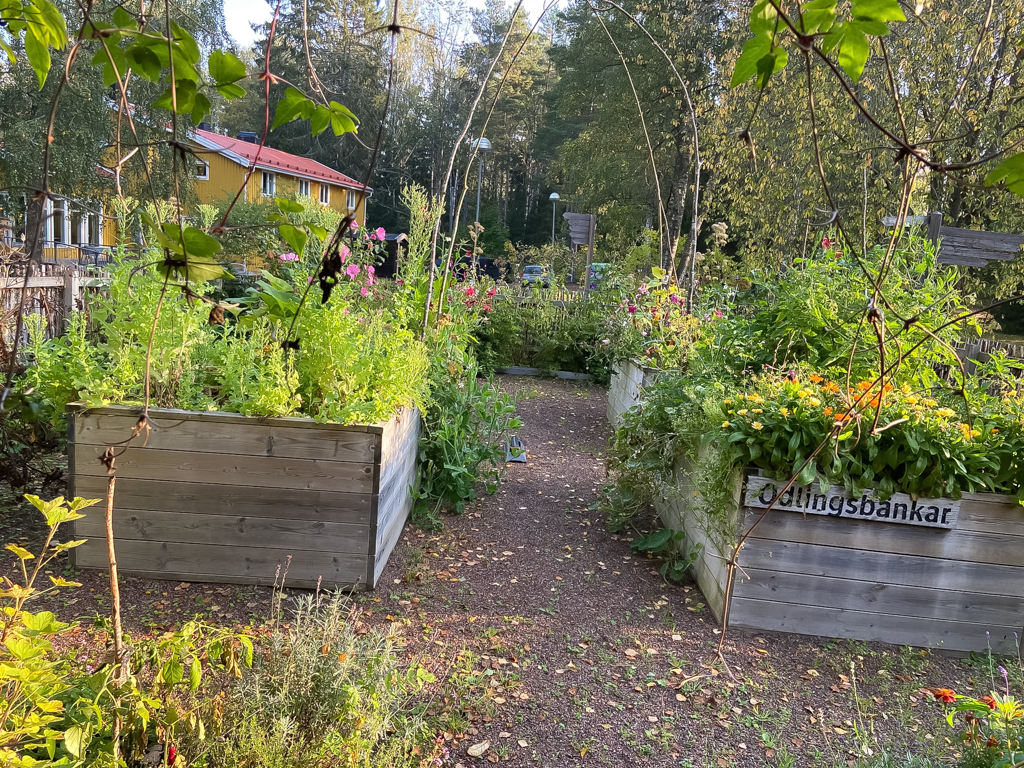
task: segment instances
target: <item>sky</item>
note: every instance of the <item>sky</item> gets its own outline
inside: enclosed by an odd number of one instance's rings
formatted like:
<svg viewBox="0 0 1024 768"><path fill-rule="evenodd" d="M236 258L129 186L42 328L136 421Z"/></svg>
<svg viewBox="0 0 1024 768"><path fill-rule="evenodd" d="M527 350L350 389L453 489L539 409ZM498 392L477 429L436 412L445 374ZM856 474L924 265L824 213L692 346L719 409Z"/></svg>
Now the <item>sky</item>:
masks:
<svg viewBox="0 0 1024 768"><path fill-rule="evenodd" d="M248 47L254 42L255 36L251 28L250 23L264 23L270 20L272 12L268 3L263 0L224 0L224 10L228 32L241 47ZM529 14L531 19L535 19L545 4L544 0L524 0L524 6ZM474 7L480 8L484 7L484 0L469 0L469 4Z"/></svg>

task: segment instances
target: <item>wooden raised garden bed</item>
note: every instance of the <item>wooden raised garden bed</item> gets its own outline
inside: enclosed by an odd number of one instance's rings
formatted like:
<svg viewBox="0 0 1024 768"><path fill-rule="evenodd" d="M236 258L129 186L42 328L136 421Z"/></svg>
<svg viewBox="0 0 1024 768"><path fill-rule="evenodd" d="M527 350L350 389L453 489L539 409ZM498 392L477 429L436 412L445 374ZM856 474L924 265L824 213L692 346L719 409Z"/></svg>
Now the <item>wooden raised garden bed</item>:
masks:
<svg viewBox="0 0 1024 768"><path fill-rule="evenodd" d="M612 427L616 428L621 424L622 414L638 403L643 389L651 385L657 372L655 369L644 367L632 361L623 361L614 364L609 387L607 413L607 418Z"/></svg>
<svg viewBox="0 0 1024 768"><path fill-rule="evenodd" d="M728 626L965 651L1017 652L1015 633L1021 637L1024 620L1024 508L1008 496L966 493L961 501L914 499L897 493L887 504L869 496L851 500L840 488L823 495L815 486L780 498L775 509L756 527L740 552L727 621ZM666 526L687 531L688 547L701 544L694 575L718 621L722 619L727 578L727 562L740 535L749 529L783 484L759 476L753 471L735 474L733 501L727 515L711 518L696 507L689 465L681 461L676 468L676 494L657 505Z"/></svg>
<svg viewBox="0 0 1024 768"><path fill-rule="evenodd" d="M419 411L405 409L385 424L344 426L299 418L258 418L232 414L150 409L154 427L117 458L114 521L117 563L121 572L157 578L271 585L289 557L287 585L299 587L337 587L373 589L398 539L412 505L410 487L415 479L420 423ZM76 404L68 407L70 495L105 499L108 475L100 459L107 447L126 440L138 418L138 407L115 406L93 409ZM75 568L108 568L102 505L89 510L86 518L75 523L74 537L87 539L85 544L71 551Z"/></svg>

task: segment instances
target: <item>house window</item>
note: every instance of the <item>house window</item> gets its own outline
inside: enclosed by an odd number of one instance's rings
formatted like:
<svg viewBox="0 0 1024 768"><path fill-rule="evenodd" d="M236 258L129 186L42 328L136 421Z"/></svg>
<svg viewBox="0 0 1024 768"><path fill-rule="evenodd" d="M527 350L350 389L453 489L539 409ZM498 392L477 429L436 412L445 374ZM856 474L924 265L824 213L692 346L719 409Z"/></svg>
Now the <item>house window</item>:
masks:
<svg viewBox="0 0 1024 768"><path fill-rule="evenodd" d="M354 190L347 190L347 210L355 210L356 206L356 194Z"/></svg>
<svg viewBox="0 0 1024 768"><path fill-rule="evenodd" d="M327 184L321 183L319 189L319 199L321 204L326 205L330 205L330 186Z"/></svg>
<svg viewBox="0 0 1024 768"><path fill-rule="evenodd" d="M276 188L276 180L275 173L264 171L262 173L262 182L261 191L263 196L274 196Z"/></svg>
<svg viewBox="0 0 1024 768"><path fill-rule="evenodd" d="M209 163L200 159L196 159L196 180L209 180Z"/></svg>
<svg viewBox="0 0 1024 768"><path fill-rule="evenodd" d="M55 243L66 243L68 238L65 231L66 223L66 205L64 200L61 199L51 200L50 225L50 232L51 236L49 239Z"/></svg>
<svg viewBox="0 0 1024 768"><path fill-rule="evenodd" d="M297 183L297 190L299 196L310 197L310 182L306 180L299 179Z"/></svg>

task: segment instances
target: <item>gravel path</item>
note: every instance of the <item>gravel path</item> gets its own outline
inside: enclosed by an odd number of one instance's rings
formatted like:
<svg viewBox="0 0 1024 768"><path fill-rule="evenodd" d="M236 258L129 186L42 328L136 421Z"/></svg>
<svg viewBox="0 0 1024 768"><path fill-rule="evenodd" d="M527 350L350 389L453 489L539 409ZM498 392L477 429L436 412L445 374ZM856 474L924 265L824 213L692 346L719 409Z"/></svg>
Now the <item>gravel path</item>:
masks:
<svg viewBox="0 0 1024 768"><path fill-rule="evenodd" d="M725 655L735 680L713 656L720 630L695 585L667 586L652 561L635 555L625 536L610 535L590 507L607 478L603 457L609 435L605 390L576 383L506 378L503 385L526 394L519 407L529 462L509 465L502 489L435 533L407 529L375 594L364 598L367 623L387 622L404 639L408 651L444 680L443 691L434 693L432 710L449 718L448 742L453 765L478 765L488 760L516 766L764 766L842 766L862 753L858 734L872 735L894 752L921 751L938 754L952 747L945 737L955 735L938 722L939 709L920 689L926 685L964 688L979 669L910 649L769 633L729 634ZM859 685L860 711L852 694Z"/></svg>

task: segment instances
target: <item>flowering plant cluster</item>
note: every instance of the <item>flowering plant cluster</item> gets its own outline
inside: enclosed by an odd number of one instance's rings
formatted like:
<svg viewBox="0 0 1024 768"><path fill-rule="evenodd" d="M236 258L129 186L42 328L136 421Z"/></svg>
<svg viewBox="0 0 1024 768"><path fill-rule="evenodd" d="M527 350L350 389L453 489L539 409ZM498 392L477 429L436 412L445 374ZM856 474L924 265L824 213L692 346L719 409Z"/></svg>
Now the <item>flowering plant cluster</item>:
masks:
<svg viewBox="0 0 1024 768"><path fill-rule="evenodd" d="M885 498L898 490L906 493L957 498L965 491L1016 493L1024 501L1021 479L1024 475L1024 397L1019 392L993 396L980 386L965 403L946 396L941 403L929 389L918 390L907 380L898 385L866 378L852 385L814 373L791 371L764 373L722 399L719 434L737 461L759 467L780 480L803 468L799 480L803 485L818 480L824 485L835 483L858 495L874 485ZM811 457L826 438L830 438L825 448Z"/></svg>
<svg viewBox="0 0 1024 768"><path fill-rule="evenodd" d="M1024 760L1024 750L1021 743L1024 738L1024 702L1012 695L1007 670L999 665L999 671L1003 678L1003 692L993 690L988 694L977 698L958 694L953 689L940 688L924 689L934 700L946 704L954 704L947 710L946 719L950 727L956 728L957 715L962 713L964 728L962 735L964 745L983 759L975 763L996 768L1020 765Z"/></svg>
<svg viewBox="0 0 1024 768"><path fill-rule="evenodd" d="M605 322L605 337L601 342L609 346L610 353L615 359L637 361L646 366L661 368L684 368L692 344L699 334L700 322L694 315L686 311L686 296L676 285L671 284L664 270L655 267L651 280L634 286L627 284L618 291L619 295L611 302L612 308Z"/></svg>

